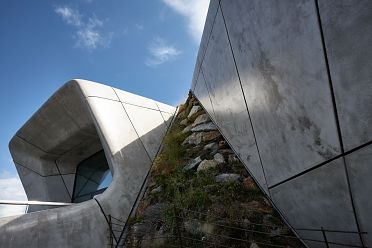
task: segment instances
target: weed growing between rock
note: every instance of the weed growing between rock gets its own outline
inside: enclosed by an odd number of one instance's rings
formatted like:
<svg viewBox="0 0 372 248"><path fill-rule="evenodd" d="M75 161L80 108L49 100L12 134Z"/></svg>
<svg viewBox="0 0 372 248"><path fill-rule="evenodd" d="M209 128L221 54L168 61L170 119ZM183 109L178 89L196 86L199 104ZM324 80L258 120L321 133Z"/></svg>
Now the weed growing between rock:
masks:
<svg viewBox="0 0 372 248"><path fill-rule="evenodd" d="M270 244L286 247L304 247L296 238L287 238L281 235L293 236L244 167L195 98L190 95L186 103L179 108L178 114L169 132L164 139L162 150L156 159L153 165L147 189L135 215L130 220L129 233L126 240L126 247L179 247L182 242L185 247L270 247Z"/></svg>

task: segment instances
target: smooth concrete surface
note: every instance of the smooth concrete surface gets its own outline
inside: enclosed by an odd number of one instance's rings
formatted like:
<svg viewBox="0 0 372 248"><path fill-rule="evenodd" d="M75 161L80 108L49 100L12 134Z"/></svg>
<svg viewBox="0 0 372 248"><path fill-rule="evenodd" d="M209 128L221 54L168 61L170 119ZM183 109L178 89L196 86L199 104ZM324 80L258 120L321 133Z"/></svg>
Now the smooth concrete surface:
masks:
<svg viewBox="0 0 372 248"><path fill-rule="evenodd" d="M220 0L210 0L210 2L207 15L208 17L205 22L204 27L204 29L201 40L197 57L196 62L195 69L193 75L191 90L194 90L198 79L200 74L200 67L204 58L206 49L207 48L214 23L219 5Z"/></svg>
<svg viewBox="0 0 372 248"><path fill-rule="evenodd" d="M195 90L196 97L197 97L199 101L207 112L208 112L211 119L216 120L215 117L214 111L210 96L209 97L209 92L207 88L206 82L205 82L203 73L200 73L196 83Z"/></svg>
<svg viewBox="0 0 372 248"><path fill-rule="evenodd" d="M266 173L269 186L279 182L339 154L340 150L329 85L323 56L321 39L319 33L313 0L303 0L294 2L290 0L279 1L271 0L267 1L253 0L248 4L243 0L237 0L235 5L223 0L222 5L229 33L246 99L251 116L262 160Z"/></svg>
<svg viewBox="0 0 372 248"><path fill-rule="evenodd" d="M135 127L136 131L140 137L141 140L150 156L151 160L154 160L159 147L165 134L167 129L166 124L162 115L159 110L145 109L132 105L124 104L126 110L129 116L131 121ZM151 132L152 136L144 136L152 130L154 125L160 127L158 130L158 133ZM149 126L146 121L143 120L144 116L153 122Z"/></svg>
<svg viewBox="0 0 372 248"><path fill-rule="evenodd" d="M218 10L213 29L201 68L206 83L209 89L211 101L213 106L215 119L224 135L234 147L237 154L259 182L263 189L267 190L266 183L252 129L249 117L240 85L238 75L235 66L222 16L221 11Z"/></svg>
<svg viewBox="0 0 372 248"><path fill-rule="evenodd" d="M279 209L283 209L282 213L295 229L300 229L307 228L318 229L322 227L329 230L358 231L355 221L350 196L348 190L347 180L342 159L340 158L325 165L277 187L271 190L271 194L276 205ZM351 234L346 235L334 233L326 233L329 242L338 242L343 244L360 245L359 235ZM324 240L321 232L298 231L302 238L309 239Z"/></svg>
<svg viewBox="0 0 372 248"><path fill-rule="evenodd" d="M370 46L372 42L372 1L330 0L301 0L297 1L279 0L233 0L211 1L210 6L195 68L191 89L237 154L283 217L302 239L324 239L320 231L295 230L299 228L318 229L322 227L341 232L327 233L329 240L347 245L371 245L371 224L370 214L372 210L370 194L372 171L368 168L372 160L370 148L361 148L371 142L372 108L372 56ZM305 241L309 247L326 247L322 243ZM341 231L365 232L369 234L345 233Z"/></svg>
<svg viewBox="0 0 372 248"><path fill-rule="evenodd" d="M15 135L9 145L12 156L29 200L64 202L71 202L75 180L76 168L80 162L103 149L114 179L105 192L95 197L106 214L126 221L140 191L153 159L160 146L175 110L174 107L104 85L84 80L72 80L59 89L29 120ZM29 213L0 222L0 247L104 247L108 242L108 225L96 201L89 200L85 202L66 207L56 208L41 206L33 206L29 208Z"/></svg>
<svg viewBox="0 0 372 248"><path fill-rule="evenodd" d="M369 234L372 233L372 216L371 212L372 208L372 199L371 195L372 189L371 179L372 171L372 144L347 156L346 157L346 162L348 170L350 176L350 180L351 188L355 204L356 211L360 217L360 221L361 229ZM372 245L372 235L364 235L366 242L366 246L371 247Z"/></svg>
<svg viewBox="0 0 372 248"><path fill-rule="evenodd" d="M372 139L372 114L371 110L372 102L372 72L371 68L372 64L372 51L371 47L372 41L372 1L366 0L350 1L352 0L319 0L319 6L321 19L332 81L334 88L342 135L345 150L349 150L368 142Z"/></svg>

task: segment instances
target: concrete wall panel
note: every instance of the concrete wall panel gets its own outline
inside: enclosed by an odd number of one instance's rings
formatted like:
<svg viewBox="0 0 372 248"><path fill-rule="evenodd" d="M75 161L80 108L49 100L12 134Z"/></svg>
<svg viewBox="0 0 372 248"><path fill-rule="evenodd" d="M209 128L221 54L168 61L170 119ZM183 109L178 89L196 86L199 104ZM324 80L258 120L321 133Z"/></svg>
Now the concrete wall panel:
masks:
<svg viewBox="0 0 372 248"><path fill-rule="evenodd" d="M71 202L71 198L69 193L60 175L48 176L42 176L16 163L17 172L22 180L22 184L24 188L27 195L28 200L46 201L65 202ZM28 211L30 212L52 208L45 206L30 206Z"/></svg>
<svg viewBox="0 0 372 248"><path fill-rule="evenodd" d="M204 58L205 52L208 46L210 35L212 30L219 5L219 0L210 0L210 3L207 16L209 16L208 17L205 22L204 29L202 36L198 53L196 61L195 69L193 75L191 90L194 90L199 76L200 70L201 65Z"/></svg>
<svg viewBox="0 0 372 248"><path fill-rule="evenodd" d="M364 244L370 248L372 245L372 236L370 235L372 232L372 217L371 213L372 207L372 200L371 196L372 188L371 178L372 172L372 146L370 145L345 157L348 170L350 176L350 180L351 188L355 204L356 211L358 214L361 231L369 233L368 235L364 235L366 243Z"/></svg>
<svg viewBox="0 0 372 248"><path fill-rule="evenodd" d="M107 143L110 151L112 155L120 151L122 148L136 140L138 137L135 132L128 118L125 113L121 102L116 101L112 101L100 98L90 97L86 100L89 102L93 114L98 124L100 132L101 132L103 137L105 137ZM117 133L116 130L122 130L126 132ZM117 135L112 135L115 133Z"/></svg>
<svg viewBox="0 0 372 248"><path fill-rule="evenodd" d="M123 91L118 89L114 89L114 90L118 96L121 102L134 105L140 106L148 108L155 110L158 110L156 103L151 99L146 98L141 96L136 95L132 93Z"/></svg>
<svg viewBox="0 0 372 248"><path fill-rule="evenodd" d="M46 159L39 159L44 158L48 156L48 154L17 136L15 136L12 140L9 145L10 149L13 150L12 157L14 162L26 167L42 176L54 175L59 174L58 170L54 162L50 160Z"/></svg>
<svg viewBox="0 0 372 248"><path fill-rule="evenodd" d="M29 207L30 211L39 211L0 222L0 247L105 247L108 243L108 227L96 200L100 203L105 213L120 219L126 221L136 201L150 168L152 162L150 158L158 149L167 129L166 123L175 111L172 106L159 104L165 112L161 113L157 102L141 97L130 96L131 104L125 104L129 110L127 114L122 102L116 96L114 88L83 80L72 80L52 96L18 133L23 133L26 138L21 139L16 135L10 143L10 148L14 161L22 161L31 168L16 165L22 182L29 200L35 200L65 202L70 202L75 178L76 167L80 162L103 148L105 155L114 178L104 193L96 196L95 200L91 200L68 207L47 209L51 207L39 206ZM35 139L36 145L45 148L45 152L29 143L28 138ZM35 133L44 131L47 135L41 136L37 140ZM85 104L74 110L73 104ZM147 103L153 103L153 109L148 108ZM23 235L23 231L33 235ZM53 166L53 171L47 166ZM63 125L72 125L67 128ZM138 105L134 103L137 98Z"/></svg>
<svg viewBox="0 0 372 248"><path fill-rule="evenodd" d="M168 113L174 115L174 113L176 109L172 106L159 102L156 102L156 104L158 108L160 111Z"/></svg>
<svg viewBox="0 0 372 248"><path fill-rule="evenodd" d="M214 111L216 122L227 139L231 143L238 155L259 182L262 188L267 190L264 176L250 122L249 117L240 85L238 75L235 66L223 20L222 11L218 11L208 46L202 66L202 70L204 74L207 85L210 91L210 95Z"/></svg>
<svg viewBox="0 0 372 248"><path fill-rule="evenodd" d="M372 207L368 191L372 186L369 179L372 173L367 166L372 159L370 148L359 148L371 142L372 115L369 110L372 104L371 64L372 52L369 48L372 43L372 2L367 0L356 1L344 0L301 0L297 1L255 0L211 1L195 68L191 89L234 149L262 187L266 180L276 206L292 227L319 229L323 227L338 231L372 231L369 216ZM327 233L329 240L350 245L363 245L358 233ZM264 171L252 168L252 158L255 166L259 164L258 156L251 156L253 135ZM320 232L302 230L297 232L303 238L323 239ZM320 242L306 242L310 247L325 247ZM365 235L365 240L370 246L372 234ZM347 163L349 175L345 169L344 158ZM212 104L207 103L209 96ZM207 87L203 86L203 79Z"/></svg>
<svg viewBox="0 0 372 248"><path fill-rule="evenodd" d="M204 77L203 72L200 72L198 77L194 92L195 95L208 113L212 120L213 119L215 122L216 118L215 120L214 110L212 105L211 100Z"/></svg>
<svg viewBox="0 0 372 248"><path fill-rule="evenodd" d="M86 100L82 93L79 85L75 83L67 83L58 90L54 95L55 101L65 110L67 115L72 119L79 128L79 132L82 132L86 134L90 134L94 137L96 137L96 132L94 124L91 120L91 117L89 113L88 108L86 104ZM69 94L69 98L64 97Z"/></svg>
<svg viewBox="0 0 372 248"><path fill-rule="evenodd" d="M112 87L98 83L80 79L76 79L78 80L74 80L71 82L77 82L83 93L85 97L97 97L104 98L116 101L119 101L119 99Z"/></svg>
<svg viewBox="0 0 372 248"><path fill-rule="evenodd" d="M96 133L96 135L94 138L82 140L80 144L69 151L57 158L55 162L57 165L60 173L63 174L75 173L76 171L76 165L78 164L85 159L98 152L103 149L100 140Z"/></svg>
<svg viewBox="0 0 372 248"><path fill-rule="evenodd" d="M295 229L307 228L320 229L321 226L329 230L358 231L355 221L351 201L348 190L347 180L344 168L343 159L337 159L328 164L307 173L297 178L283 184L271 190L271 194L276 205L280 209L284 209L283 214ZM358 234L326 233L329 242L338 242L344 244L357 245L361 245ZM298 231L302 238L324 240L321 232ZM314 243L310 243L314 247L318 247Z"/></svg>
<svg viewBox="0 0 372 248"><path fill-rule="evenodd" d="M32 120L30 120L17 132L17 136L22 138L46 152L59 155L67 151L68 147L76 145L77 140L69 139L69 138L74 136L74 133L78 132L80 128L77 125L70 117L67 112L56 100L53 95L44 105L49 107L39 109L34 115ZM32 132L26 132L23 130L32 130ZM60 120L57 122L54 120ZM65 144L62 147L61 144Z"/></svg>
<svg viewBox="0 0 372 248"><path fill-rule="evenodd" d="M107 243L106 237L108 234L107 227L103 224L105 220L98 207L94 201L89 201L73 206L32 213L20 217L14 218L2 224L1 229L0 241L1 247L69 247L73 248L86 247L105 247Z"/></svg>
<svg viewBox="0 0 372 248"><path fill-rule="evenodd" d="M172 117L173 117L175 112L172 113L174 114L170 114L166 112L160 112L165 122L165 123L168 130L170 123L171 125Z"/></svg>
<svg viewBox="0 0 372 248"><path fill-rule="evenodd" d="M372 140L372 114L371 110L372 102L372 51L371 47L372 41L372 1L366 0L350 1L352 0L319 0L319 7L324 35L326 45L330 71L334 88L342 135L345 150L349 150L355 147Z"/></svg>
<svg viewBox="0 0 372 248"><path fill-rule="evenodd" d="M237 0L235 4L230 4L228 0L221 2L244 91L251 116L262 160L267 176L268 184L272 185L339 154L340 150L335 120L333 115L332 102L323 55L314 2L310 0L303 0L294 2L290 0L278 1L251 1L247 5L245 0Z"/></svg>
<svg viewBox="0 0 372 248"><path fill-rule="evenodd" d="M65 184L70 197L71 199L73 195L73 193L75 178L76 175L74 174L64 174L66 175L62 175L62 177L64 184Z"/></svg>
<svg viewBox="0 0 372 248"><path fill-rule="evenodd" d="M153 110L135 106L134 105L124 104L125 109L139 136L147 151L152 161L155 157L162 141L161 137L164 137L166 130L166 125L160 111ZM151 123L144 121L143 118L145 116L153 121ZM157 133L154 132L154 127L160 127L155 130L160 131Z"/></svg>

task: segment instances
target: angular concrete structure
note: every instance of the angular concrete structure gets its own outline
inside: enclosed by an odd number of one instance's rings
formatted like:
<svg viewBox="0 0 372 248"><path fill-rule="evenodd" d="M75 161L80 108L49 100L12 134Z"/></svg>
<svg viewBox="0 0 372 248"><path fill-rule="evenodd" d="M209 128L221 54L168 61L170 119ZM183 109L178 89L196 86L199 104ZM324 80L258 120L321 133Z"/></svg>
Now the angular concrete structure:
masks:
<svg viewBox="0 0 372 248"><path fill-rule="evenodd" d="M45 207L30 206L28 214L0 219L0 247L107 247L109 231L106 217L110 215L119 219L125 223L137 199L163 138L166 133L176 109L174 107L104 85L83 80L72 80L59 89L29 120L14 136L9 145L15 164L29 200L53 202L76 202L70 206L45 210ZM98 187L104 181L110 182L109 173L112 173L112 181L106 190Z"/></svg>
<svg viewBox="0 0 372 248"><path fill-rule="evenodd" d="M325 235L331 247L372 247L372 199L370 195L372 188L372 51L372 0L211 0L194 72L191 90L260 187L295 233L310 247L325 247ZM147 174L175 112L173 107L104 85L82 80L72 80L55 93L16 134L10 143L10 150L29 199L50 202L74 202L72 206L53 208L31 206L27 215L0 219L0 247L104 247L108 241L107 214L126 222L146 180ZM101 185L110 181L110 174L113 180L107 189Z"/></svg>
<svg viewBox="0 0 372 248"><path fill-rule="evenodd" d="M372 246L372 231L370 221L371 204L372 174L370 169L372 140L371 134L372 80L372 58L370 46L372 39L372 2L367 0L358 1L340 0L303 0L297 1L277 0L211 0L208 14L194 73L191 89L262 189L276 206L284 218L309 247L326 247L323 243L308 239L324 241L322 232L308 229L345 231L350 233L325 232L329 242L358 246Z"/></svg>

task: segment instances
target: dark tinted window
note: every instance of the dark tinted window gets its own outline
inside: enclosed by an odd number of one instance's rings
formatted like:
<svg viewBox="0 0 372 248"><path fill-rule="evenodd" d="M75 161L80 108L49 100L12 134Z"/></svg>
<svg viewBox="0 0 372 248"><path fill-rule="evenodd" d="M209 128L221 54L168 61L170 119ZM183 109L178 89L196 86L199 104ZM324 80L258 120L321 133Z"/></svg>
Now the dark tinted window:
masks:
<svg viewBox="0 0 372 248"><path fill-rule="evenodd" d="M77 168L73 198L72 202L82 202L93 198L94 195L102 193L108 186L112 180L112 175L107 162L104 152L102 150L85 160L80 163Z"/></svg>

